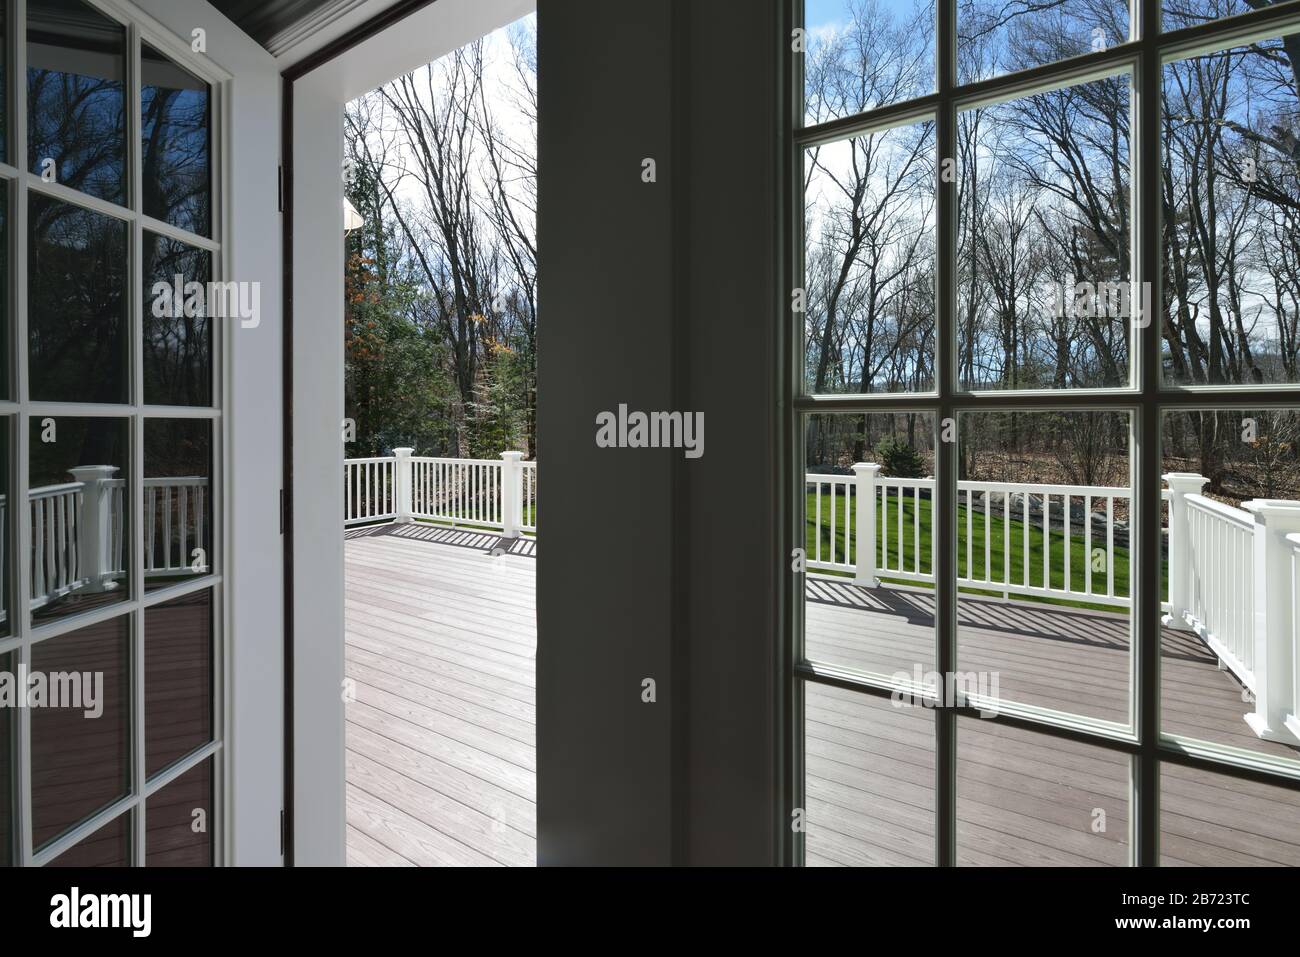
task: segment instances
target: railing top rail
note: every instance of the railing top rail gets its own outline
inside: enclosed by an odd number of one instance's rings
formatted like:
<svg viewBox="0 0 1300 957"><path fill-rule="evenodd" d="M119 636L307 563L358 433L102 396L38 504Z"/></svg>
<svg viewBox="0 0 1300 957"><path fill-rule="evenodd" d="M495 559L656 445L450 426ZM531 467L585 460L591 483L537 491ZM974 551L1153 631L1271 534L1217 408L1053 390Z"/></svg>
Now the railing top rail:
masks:
<svg viewBox="0 0 1300 957"><path fill-rule="evenodd" d="M1017 491L1022 490L1041 491L1049 494L1082 496L1087 495L1098 497L1127 497L1131 495L1131 488L1122 486L1072 485L1041 483L1021 483L975 480L959 480L958 487L976 490L1003 491Z"/></svg>
<svg viewBox="0 0 1300 957"><path fill-rule="evenodd" d="M1291 533L1286 536L1286 541L1294 546L1300 552L1300 533Z"/></svg>
<svg viewBox="0 0 1300 957"><path fill-rule="evenodd" d="M487 465L500 466L504 463L502 459L474 459L424 456L412 456L410 460L414 462L456 464L461 465Z"/></svg>
<svg viewBox="0 0 1300 957"><path fill-rule="evenodd" d="M394 456L378 456L376 457L354 458L348 458L344 460L344 465L353 464L367 464L391 462L397 461Z"/></svg>
<svg viewBox="0 0 1300 957"><path fill-rule="evenodd" d="M1190 506L1246 528L1254 528L1254 517L1248 512L1225 504L1196 493L1192 493L1185 496L1185 500Z"/></svg>
<svg viewBox="0 0 1300 957"><path fill-rule="evenodd" d="M159 486L195 486L208 484L208 478L201 476L180 476L176 477L147 477L143 481L144 487Z"/></svg>
<svg viewBox="0 0 1300 957"><path fill-rule="evenodd" d="M29 490L29 499L37 499L56 496L82 490L85 483L77 482L72 482L34 488Z"/></svg>

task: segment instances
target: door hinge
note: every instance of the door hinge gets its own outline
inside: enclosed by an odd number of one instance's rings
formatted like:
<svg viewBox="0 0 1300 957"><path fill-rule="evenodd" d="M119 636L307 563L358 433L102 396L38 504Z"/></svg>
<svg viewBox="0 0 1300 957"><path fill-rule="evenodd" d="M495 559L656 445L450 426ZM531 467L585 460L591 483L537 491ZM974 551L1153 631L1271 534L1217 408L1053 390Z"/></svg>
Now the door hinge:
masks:
<svg viewBox="0 0 1300 957"><path fill-rule="evenodd" d="M277 167L278 212L284 213L284 169L282 165Z"/></svg>
<svg viewBox="0 0 1300 957"><path fill-rule="evenodd" d="M287 527L287 519L288 501L287 494L285 489L281 489L279 493L280 534L284 535Z"/></svg>

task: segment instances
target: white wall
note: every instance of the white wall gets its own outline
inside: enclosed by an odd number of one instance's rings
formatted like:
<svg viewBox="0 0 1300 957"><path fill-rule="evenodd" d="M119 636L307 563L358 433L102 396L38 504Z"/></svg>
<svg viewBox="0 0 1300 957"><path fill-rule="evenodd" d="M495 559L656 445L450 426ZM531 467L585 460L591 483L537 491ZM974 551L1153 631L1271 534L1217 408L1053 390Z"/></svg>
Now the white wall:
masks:
<svg viewBox="0 0 1300 957"><path fill-rule="evenodd" d="M231 823L227 862L240 865L281 864L279 822L283 790L283 641L282 560L278 497L282 474L281 377L282 292L278 174L280 134L279 69L271 57L203 0L136 0L140 8L187 41L195 27L206 29L208 56L232 75L232 125L230 149L231 233L234 266L232 280L261 282L261 323L255 328L234 328L227 380L230 446L227 450L231 538L225 564L232 611L227 623L230 726L227 740Z"/></svg>
<svg viewBox="0 0 1300 957"><path fill-rule="evenodd" d="M296 865L344 864L345 858L343 655L343 611L342 468L343 362L342 111L349 100L529 13L535 0L439 0L296 82L294 97L294 483L295 647L294 704L295 796L294 837Z"/></svg>

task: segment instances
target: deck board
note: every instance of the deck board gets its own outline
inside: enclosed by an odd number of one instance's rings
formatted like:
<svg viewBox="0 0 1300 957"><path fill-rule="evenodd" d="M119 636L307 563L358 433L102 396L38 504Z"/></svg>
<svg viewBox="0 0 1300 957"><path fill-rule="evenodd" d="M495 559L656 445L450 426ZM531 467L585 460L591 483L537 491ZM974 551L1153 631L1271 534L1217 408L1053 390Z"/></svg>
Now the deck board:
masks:
<svg viewBox="0 0 1300 957"><path fill-rule="evenodd" d="M504 558L487 554L498 539L479 532L396 525L348 531L345 672L355 682L356 700L347 708L348 860L358 866L533 864L536 856L534 543L519 544ZM1121 865L1128 860L1128 763L1103 749L966 718L959 720L958 862L967 865ZM807 863L814 866L925 865L933 860L934 762L932 713L834 687L807 685L805 714ZM1130 656L1127 615L961 595L959 603L959 656L963 671L997 670L1002 697L1109 720L1127 721ZM1176 768L1162 777L1162 856L1165 864L1300 864L1300 793ZM933 667L933 597L926 590L892 587L870 590L815 576L808 581L807 651L814 660L888 674ZM1162 636L1162 723L1167 730L1220 744L1291 757L1297 751L1258 740L1246 727L1240 689L1195 635L1166 629Z"/></svg>

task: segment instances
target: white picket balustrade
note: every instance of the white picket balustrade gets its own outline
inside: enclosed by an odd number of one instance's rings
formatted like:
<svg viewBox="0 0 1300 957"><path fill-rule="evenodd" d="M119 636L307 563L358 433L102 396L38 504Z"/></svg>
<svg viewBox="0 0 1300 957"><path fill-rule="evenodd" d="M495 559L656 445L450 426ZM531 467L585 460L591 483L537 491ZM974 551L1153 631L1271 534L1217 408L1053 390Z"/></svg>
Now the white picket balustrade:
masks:
<svg viewBox="0 0 1300 957"><path fill-rule="evenodd" d="M1254 582L1255 566L1255 521L1250 513L1221 503L1196 493L1185 495L1187 527L1186 546L1183 552L1190 577L1189 604L1184 610L1185 620L1252 693L1256 689L1255 660Z"/></svg>

